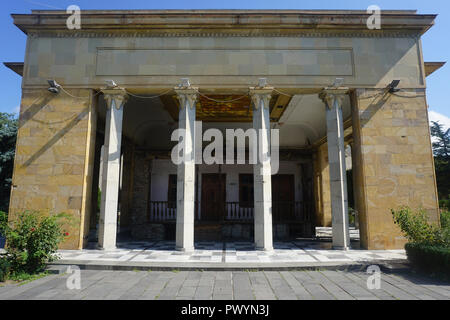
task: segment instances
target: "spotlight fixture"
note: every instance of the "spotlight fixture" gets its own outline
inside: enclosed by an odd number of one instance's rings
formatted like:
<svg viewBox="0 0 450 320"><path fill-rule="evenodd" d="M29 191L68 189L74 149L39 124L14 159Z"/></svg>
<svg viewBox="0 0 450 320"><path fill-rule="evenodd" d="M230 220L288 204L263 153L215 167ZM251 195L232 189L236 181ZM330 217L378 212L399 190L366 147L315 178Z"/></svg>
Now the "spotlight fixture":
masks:
<svg viewBox="0 0 450 320"><path fill-rule="evenodd" d="M115 82L114 80L107 80L105 81L108 89L116 88L118 86Z"/></svg>
<svg viewBox="0 0 450 320"><path fill-rule="evenodd" d="M388 86L387 88L389 92L390 93L394 93L400 91L400 89L395 88L399 85L400 81L401 80L393 80Z"/></svg>
<svg viewBox="0 0 450 320"><path fill-rule="evenodd" d="M49 80L47 80L47 81L50 86L48 89L48 91L52 93L57 94L59 93L61 87L55 80L51 79Z"/></svg>
<svg viewBox="0 0 450 320"><path fill-rule="evenodd" d="M344 82L344 78L335 78L334 82L333 83L332 87L337 88L342 87Z"/></svg>

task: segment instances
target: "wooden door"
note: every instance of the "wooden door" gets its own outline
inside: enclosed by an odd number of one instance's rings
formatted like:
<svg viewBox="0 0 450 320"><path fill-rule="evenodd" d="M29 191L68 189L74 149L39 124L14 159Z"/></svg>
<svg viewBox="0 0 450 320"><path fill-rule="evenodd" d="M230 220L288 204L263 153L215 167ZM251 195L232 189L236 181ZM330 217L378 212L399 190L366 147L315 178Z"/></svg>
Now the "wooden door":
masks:
<svg viewBox="0 0 450 320"><path fill-rule="evenodd" d="M224 217L225 202L226 196L225 186L226 180L226 174L202 174L202 182L201 205L201 221L216 222L222 221Z"/></svg>
<svg viewBox="0 0 450 320"><path fill-rule="evenodd" d="M272 176L272 204L273 218L275 221L290 220L294 220L295 216L295 190L294 175L290 174L280 174Z"/></svg>

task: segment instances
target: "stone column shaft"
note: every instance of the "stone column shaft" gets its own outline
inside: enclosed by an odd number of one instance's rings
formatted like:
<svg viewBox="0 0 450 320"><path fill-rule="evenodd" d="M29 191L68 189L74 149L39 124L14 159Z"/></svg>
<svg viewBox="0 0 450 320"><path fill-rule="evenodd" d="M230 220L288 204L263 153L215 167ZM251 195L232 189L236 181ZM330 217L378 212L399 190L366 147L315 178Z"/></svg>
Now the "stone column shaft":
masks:
<svg viewBox="0 0 450 320"><path fill-rule="evenodd" d="M179 129L185 129L185 137L181 143L184 151L184 160L177 166L177 207L176 230L176 249L180 251L190 251L194 250L194 229L195 207L195 129L196 109L195 104L197 97L197 92L195 88L188 87L183 89L175 88L177 94L180 102L179 121Z"/></svg>
<svg viewBox="0 0 450 320"><path fill-rule="evenodd" d="M270 115L269 102L273 88L269 88L265 87L260 89L254 88L250 88L250 94L252 98L253 106L253 128L258 132L257 147L258 160L254 167L254 234L255 248L258 250L273 250L272 217L272 199L271 176L271 163L270 152L271 148L270 125Z"/></svg>
<svg viewBox="0 0 450 320"><path fill-rule="evenodd" d="M348 88L330 88L323 91L320 95L321 99L325 102L326 106L327 139L330 182L331 205L332 217L332 236L333 248L347 251L350 247L347 189L345 155L344 133L342 111L342 103L343 99L348 92Z"/></svg>
<svg viewBox="0 0 450 320"><path fill-rule="evenodd" d="M123 106L126 103L127 96L123 89L112 89L103 91L107 105L107 109L105 129L105 138L102 171L102 183L101 206L99 226L98 244L101 249L112 250L116 248L117 219L120 172L120 161L122 132Z"/></svg>

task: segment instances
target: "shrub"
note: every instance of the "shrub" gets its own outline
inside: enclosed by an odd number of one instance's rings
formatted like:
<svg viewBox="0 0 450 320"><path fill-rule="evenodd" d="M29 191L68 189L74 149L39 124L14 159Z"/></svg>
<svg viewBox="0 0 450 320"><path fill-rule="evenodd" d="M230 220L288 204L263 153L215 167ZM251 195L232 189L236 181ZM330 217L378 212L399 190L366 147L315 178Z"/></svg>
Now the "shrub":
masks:
<svg viewBox="0 0 450 320"><path fill-rule="evenodd" d="M2 211L0 211L0 236L4 236L4 229L7 224L8 220L8 217L6 213Z"/></svg>
<svg viewBox="0 0 450 320"><path fill-rule="evenodd" d="M44 215L39 212L33 211L26 211L22 213L19 213L14 221L9 224L4 224L2 228L6 237L6 256L11 266L11 271L15 273L25 272L30 273L35 273L44 269L46 264L57 259L56 253L58 246L69 233L62 230L63 220L69 219L66 214L50 215Z"/></svg>
<svg viewBox="0 0 450 320"><path fill-rule="evenodd" d="M0 257L0 282L4 282L8 276L10 268L10 264L8 260L6 258L2 257Z"/></svg>
<svg viewBox="0 0 450 320"><path fill-rule="evenodd" d="M439 205L441 209L443 209L447 211L450 210L450 199L440 199L439 201Z"/></svg>
<svg viewBox="0 0 450 320"><path fill-rule="evenodd" d="M440 218L441 228L444 229L450 229L450 211L442 210L441 211Z"/></svg>
<svg viewBox="0 0 450 320"><path fill-rule="evenodd" d="M425 211L421 209L414 213L409 207L402 207L398 210L391 210L395 223L398 224L402 231L405 235L409 242L426 245L444 246L448 246L450 242L444 231L437 225L429 224L427 220L427 216Z"/></svg>
<svg viewBox="0 0 450 320"><path fill-rule="evenodd" d="M420 270L427 272L435 273L450 276L450 248L446 247L440 247L414 243L408 243L404 246L409 260L412 264Z"/></svg>

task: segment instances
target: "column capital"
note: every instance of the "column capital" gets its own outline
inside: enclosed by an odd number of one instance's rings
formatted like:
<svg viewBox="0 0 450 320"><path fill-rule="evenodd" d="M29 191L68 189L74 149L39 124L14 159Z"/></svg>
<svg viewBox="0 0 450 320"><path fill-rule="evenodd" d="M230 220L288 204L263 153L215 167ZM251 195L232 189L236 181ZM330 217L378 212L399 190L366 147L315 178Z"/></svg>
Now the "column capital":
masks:
<svg viewBox="0 0 450 320"><path fill-rule="evenodd" d="M342 106L342 102L345 96L348 94L349 88L345 87L341 87L335 88L331 87L328 87L323 89L323 91L319 94L319 98L323 101L328 109L331 109L333 106L335 101L337 101L340 108Z"/></svg>
<svg viewBox="0 0 450 320"><path fill-rule="evenodd" d="M126 90L121 88L116 88L112 89L104 89L100 91L104 94L104 98L107 104L107 106L108 110L111 106L114 101L115 106L117 109L121 109L126 102L128 100L129 96L126 92Z"/></svg>
<svg viewBox="0 0 450 320"><path fill-rule="evenodd" d="M198 98L198 88L194 87L175 87L174 90L176 93L180 103L180 109L182 109L186 106L186 102L188 102L191 109L193 109Z"/></svg>
<svg viewBox="0 0 450 320"><path fill-rule="evenodd" d="M269 108L269 102L271 98L271 95L274 89L273 87L261 87L263 88L257 87L250 87L249 89L249 93L253 103L254 109L258 109L260 104L261 99L264 103L264 108Z"/></svg>

